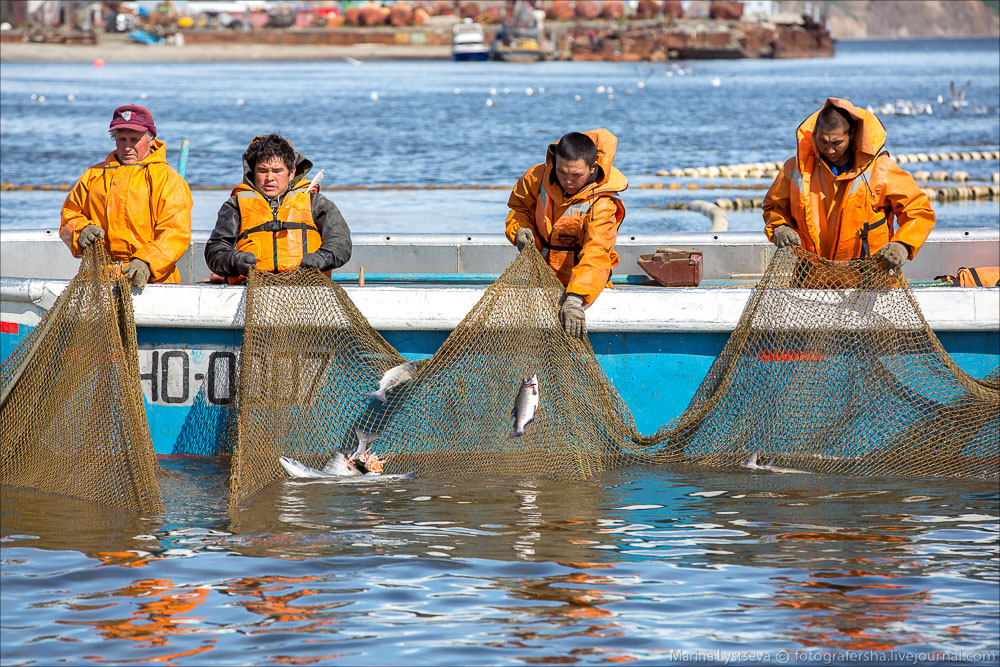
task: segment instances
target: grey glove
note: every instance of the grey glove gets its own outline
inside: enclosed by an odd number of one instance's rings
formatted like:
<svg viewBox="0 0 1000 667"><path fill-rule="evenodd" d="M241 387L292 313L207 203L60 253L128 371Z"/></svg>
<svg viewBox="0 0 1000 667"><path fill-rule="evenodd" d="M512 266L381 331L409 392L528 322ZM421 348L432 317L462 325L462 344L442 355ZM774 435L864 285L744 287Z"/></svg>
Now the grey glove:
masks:
<svg viewBox="0 0 1000 667"><path fill-rule="evenodd" d="M127 275L134 287L140 290L144 289L151 274L151 270L148 264L144 261L134 257L127 266Z"/></svg>
<svg viewBox="0 0 1000 667"><path fill-rule="evenodd" d="M583 298L575 294L567 294L559 310L559 317L564 329L568 335L581 339L586 336L586 322L585 313L583 307Z"/></svg>
<svg viewBox="0 0 1000 667"><path fill-rule="evenodd" d="M522 251L527 245L534 245L535 241L533 233L529 228L520 228L516 234L515 242L519 251Z"/></svg>
<svg viewBox="0 0 1000 667"><path fill-rule="evenodd" d="M783 248L791 246L801 246L801 239L797 231L789 225L783 225L776 227L773 231L773 243L779 248Z"/></svg>
<svg viewBox="0 0 1000 667"><path fill-rule="evenodd" d="M235 253L233 261L233 268L239 275L248 276L251 269L256 267L257 259L253 253L239 251Z"/></svg>
<svg viewBox="0 0 1000 667"><path fill-rule="evenodd" d="M325 256L319 251L316 252L308 253L303 256L300 262L300 266L303 268L315 268L321 270L321 271L327 269L328 262Z"/></svg>
<svg viewBox="0 0 1000 667"><path fill-rule="evenodd" d="M883 261L886 265L888 269L900 269L908 257L908 250L904 244L897 242L890 242L884 246L875 254L875 258Z"/></svg>
<svg viewBox="0 0 1000 667"><path fill-rule="evenodd" d="M90 224L84 227L81 231L78 238L78 244L81 249L86 248L99 239L103 239L105 235L104 229L97 225Z"/></svg>

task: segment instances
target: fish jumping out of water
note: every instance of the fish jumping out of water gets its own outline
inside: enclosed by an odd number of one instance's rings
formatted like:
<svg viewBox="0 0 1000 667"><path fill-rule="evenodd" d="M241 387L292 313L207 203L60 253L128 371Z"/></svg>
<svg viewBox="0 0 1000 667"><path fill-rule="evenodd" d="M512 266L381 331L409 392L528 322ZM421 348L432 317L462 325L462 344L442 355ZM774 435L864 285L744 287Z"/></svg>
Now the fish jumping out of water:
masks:
<svg viewBox="0 0 1000 667"><path fill-rule="evenodd" d="M808 471L770 465L761 465L757 463L758 458L758 454L754 451L742 465L745 468L756 471L758 470L779 473L787 473L812 474Z"/></svg>
<svg viewBox="0 0 1000 667"><path fill-rule="evenodd" d="M513 413L514 427L510 437L518 437L523 435L526 425L533 420L539 401L538 379L536 374L528 378L524 378L518 393Z"/></svg>
<svg viewBox="0 0 1000 667"><path fill-rule="evenodd" d="M377 438L378 434L373 434L357 429L358 447L349 457L338 451L334 452L322 469L311 468L289 457L279 457L279 463L289 476L295 478L316 478L349 477L366 475L387 478L410 478L414 476L413 472L400 475L382 475L383 464L377 455L367 451L369 444Z"/></svg>
<svg viewBox="0 0 1000 667"><path fill-rule="evenodd" d="M376 399L385 404L387 400L386 393L409 381L415 376L417 367L417 362L413 361L408 361L387 370L381 378L377 391L365 393L366 398L367 397Z"/></svg>

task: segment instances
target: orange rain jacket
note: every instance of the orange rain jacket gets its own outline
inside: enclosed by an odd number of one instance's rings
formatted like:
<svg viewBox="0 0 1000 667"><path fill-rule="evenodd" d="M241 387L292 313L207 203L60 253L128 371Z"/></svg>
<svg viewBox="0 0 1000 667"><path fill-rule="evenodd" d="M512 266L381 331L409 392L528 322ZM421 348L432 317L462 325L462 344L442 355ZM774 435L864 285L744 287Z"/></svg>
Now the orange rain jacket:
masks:
<svg viewBox="0 0 1000 667"><path fill-rule="evenodd" d="M548 147L545 163L532 166L518 181L509 198L508 205L511 210L506 219L506 235L513 244L519 228L532 229L538 247L559 279L566 286L566 292L583 297L585 306L591 304L609 281L612 269L619 263L615 248L618 229L626 213L619 193L627 189L628 183L624 175L612 165L618 139L606 129L597 129L585 133L597 144L597 179L567 199L555 174L555 142Z"/></svg>
<svg viewBox="0 0 1000 667"><path fill-rule="evenodd" d="M75 257L81 256L82 251L78 244L80 231L89 224L99 225L105 232L104 243L112 261L128 262L133 258L141 259L149 265L151 271L150 282L180 283L180 274L175 265L188 248L191 235L191 214L192 200L188 183L167 163L165 145L161 140L154 140L152 153L136 165L121 165L113 151L104 161L87 169L67 196L62 209L60 235Z"/></svg>
<svg viewBox="0 0 1000 667"><path fill-rule="evenodd" d="M886 131L874 114L856 107L847 100L829 97L824 106L836 106L846 111L856 122L852 146L855 155L852 168L837 177L814 148L812 138L819 111L809 116L797 129L797 154L786 161L764 199L763 210L766 236L772 241L775 227L786 224L798 230L804 249L828 259L840 260L869 257L890 241L900 242L907 247L910 260L914 258L935 224L935 214L925 193L920 190L909 173L898 167L885 149Z"/></svg>

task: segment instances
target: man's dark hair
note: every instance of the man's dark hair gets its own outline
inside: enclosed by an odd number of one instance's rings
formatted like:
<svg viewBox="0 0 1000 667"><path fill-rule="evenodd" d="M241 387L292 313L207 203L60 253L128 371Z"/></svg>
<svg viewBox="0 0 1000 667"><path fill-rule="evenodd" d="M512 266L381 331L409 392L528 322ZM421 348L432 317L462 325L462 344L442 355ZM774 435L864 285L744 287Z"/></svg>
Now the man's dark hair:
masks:
<svg viewBox="0 0 1000 667"><path fill-rule="evenodd" d="M597 147L593 140L585 134L577 132L571 132L564 135L556 145L554 152L557 157L570 161L582 159L588 165L593 166L597 161Z"/></svg>
<svg viewBox="0 0 1000 667"><path fill-rule="evenodd" d="M295 167L295 157L294 150L290 142L276 133L266 135L262 135L254 138L246 151L243 155L243 159L252 171L256 168L257 164L263 161L268 161L276 157L282 160L289 172Z"/></svg>
<svg viewBox="0 0 1000 667"><path fill-rule="evenodd" d="M855 122L846 111L838 107L830 105L822 109L816 121L816 130L829 132L842 131L852 135L853 133Z"/></svg>

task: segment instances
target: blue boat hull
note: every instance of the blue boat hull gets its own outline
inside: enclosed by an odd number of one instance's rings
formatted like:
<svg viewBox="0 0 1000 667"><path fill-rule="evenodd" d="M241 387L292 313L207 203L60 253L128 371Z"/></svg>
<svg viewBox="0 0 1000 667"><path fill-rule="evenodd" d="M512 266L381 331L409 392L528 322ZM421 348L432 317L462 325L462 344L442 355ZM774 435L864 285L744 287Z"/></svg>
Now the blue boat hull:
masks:
<svg viewBox="0 0 1000 667"><path fill-rule="evenodd" d="M233 415L230 387L235 385L238 351L243 338L241 329L138 327L140 368L147 418L156 452L161 456L216 455ZM591 332L590 340L599 362L630 409L641 433L651 433L683 412L729 337L726 333ZM1000 332L941 332L936 335L959 367L974 377L983 377L1000 364ZM432 356L448 336L446 331L387 331L380 332L406 358L420 359ZM0 332L0 357L5 359L32 328L22 325L15 331Z"/></svg>
<svg viewBox="0 0 1000 667"><path fill-rule="evenodd" d="M452 53L452 61L485 61L489 59L489 52L475 53Z"/></svg>

